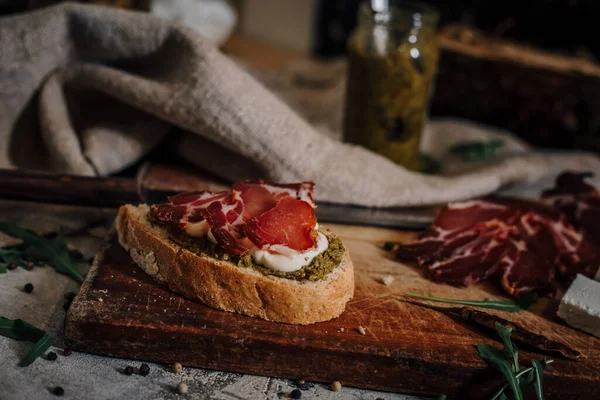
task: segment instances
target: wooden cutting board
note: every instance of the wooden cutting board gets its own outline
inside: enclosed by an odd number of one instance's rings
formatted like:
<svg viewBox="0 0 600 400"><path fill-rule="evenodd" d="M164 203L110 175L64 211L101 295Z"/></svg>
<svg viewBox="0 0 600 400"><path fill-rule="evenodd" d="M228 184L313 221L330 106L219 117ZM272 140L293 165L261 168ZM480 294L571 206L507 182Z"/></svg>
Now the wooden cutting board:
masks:
<svg viewBox="0 0 600 400"><path fill-rule="evenodd" d="M499 377L479 359L475 347L478 342L499 346L494 334L436 311L397 300L408 291L447 297L480 299L500 296L495 288L482 286L463 289L428 282L418 269L395 261L382 248L385 241L410 241L416 233L375 228L331 225L330 229L339 235L349 249L356 268L356 293L343 315L335 320L306 326L280 324L215 310L187 300L157 284L132 262L128 255L113 239L109 247L96 258L93 267L69 311L66 326L66 344L79 351L164 363L180 362L184 365L267 376L323 382L338 380L344 385L389 391L429 395L445 394L462 398L485 398L502 383ZM556 300L543 299L534 304L533 312L495 313L536 333L542 333L581 352L584 357L577 362L551 355L520 351L524 365L532 356L554 358L555 362L547 367L544 377L546 399L591 399L600 397L600 340L566 327L555 316ZM390 285L383 285L382 278L389 275L395 279ZM359 327L365 327L366 335L359 333Z"/></svg>

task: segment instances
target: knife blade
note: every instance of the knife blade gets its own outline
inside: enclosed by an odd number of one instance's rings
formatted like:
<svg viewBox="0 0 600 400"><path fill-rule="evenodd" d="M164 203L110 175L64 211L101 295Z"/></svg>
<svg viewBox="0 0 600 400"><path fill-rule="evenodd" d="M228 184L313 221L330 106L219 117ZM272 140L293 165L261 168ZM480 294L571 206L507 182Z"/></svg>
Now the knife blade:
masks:
<svg viewBox="0 0 600 400"><path fill-rule="evenodd" d="M413 209L397 208L371 208L347 205L343 205L321 202L316 202L315 213L318 221L325 222L343 224L384 227L391 228L414 229L416 230L423 229L430 225L433 221L435 209L431 208L417 208ZM179 193L176 191L171 191L150 189L144 187L141 192L141 196L144 202L150 204L156 204L168 201L167 197Z"/></svg>
<svg viewBox="0 0 600 400"><path fill-rule="evenodd" d="M0 169L0 198L5 199L99 207L117 208L121 205L141 202L151 204L166 202L169 196L185 191L181 185L173 184L177 189L164 189L170 184L162 178L160 188L146 178L150 168L142 168L142 172L136 179L115 177L109 178L88 177L62 174L55 174L17 170ZM423 229L432 223L435 212L435 208L374 208L318 202L315 210L317 219L322 222L404 229ZM218 184L206 182L199 178L195 181L186 185L187 190L214 189Z"/></svg>

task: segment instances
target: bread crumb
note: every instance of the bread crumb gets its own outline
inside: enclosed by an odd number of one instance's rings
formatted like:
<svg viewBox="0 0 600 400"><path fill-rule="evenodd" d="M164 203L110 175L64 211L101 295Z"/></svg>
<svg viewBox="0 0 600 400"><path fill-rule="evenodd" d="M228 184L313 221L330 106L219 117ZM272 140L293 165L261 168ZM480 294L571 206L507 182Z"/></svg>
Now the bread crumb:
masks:
<svg viewBox="0 0 600 400"><path fill-rule="evenodd" d="M184 394L188 392L188 387L186 383L184 382L180 382L178 386L178 391L180 394Z"/></svg>
<svg viewBox="0 0 600 400"><path fill-rule="evenodd" d="M358 326L358 332L362 335L366 335L366 329L364 327L360 326L359 328Z"/></svg>
<svg viewBox="0 0 600 400"><path fill-rule="evenodd" d="M331 385L331 389L336 392L341 390L342 386L340 382L338 381L334 381Z"/></svg>
<svg viewBox="0 0 600 400"><path fill-rule="evenodd" d="M381 280L381 281L384 285L388 286L394 281L394 277L393 277L390 275L385 275Z"/></svg>

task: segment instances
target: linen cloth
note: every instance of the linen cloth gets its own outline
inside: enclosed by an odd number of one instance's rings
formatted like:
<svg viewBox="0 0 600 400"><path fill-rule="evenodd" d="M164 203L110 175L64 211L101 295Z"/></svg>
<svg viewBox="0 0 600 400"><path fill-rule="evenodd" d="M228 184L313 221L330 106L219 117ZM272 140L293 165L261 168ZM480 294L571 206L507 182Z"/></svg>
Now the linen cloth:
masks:
<svg viewBox="0 0 600 400"><path fill-rule="evenodd" d="M449 163L441 175L425 175L411 172L361 147L342 143L333 135L324 134L295 111L284 101L197 32L177 22L157 18L147 14L79 4L67 3L25 14L0 18L0 167L35 169L85 175L108 175L130 166L163 140L176 126L188 133L173 138L175 151L183 158L230 181L257 177L280 182L310 180L316 182L316 200L367 206L406 206L434 204L488 194L513 182L532 182L565 169L600 171L600 160L592 154L555 154L533 152L517 140L509 140L498 157L489 162L477 164ZM426 130L422 150L443 159L447 143L471 137L485 137L506 134L456 121L430 122Z"/></svg>

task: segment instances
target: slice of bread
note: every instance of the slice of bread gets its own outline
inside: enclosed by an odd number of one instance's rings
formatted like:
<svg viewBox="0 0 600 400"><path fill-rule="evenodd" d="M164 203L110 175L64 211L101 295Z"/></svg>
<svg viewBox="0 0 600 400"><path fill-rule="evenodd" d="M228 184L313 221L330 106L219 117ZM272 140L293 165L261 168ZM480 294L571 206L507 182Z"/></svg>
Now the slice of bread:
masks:
<svg viewBox="0 0 600 400"><path fill-rule="evenodd" d="M134 262L157 281L188 298L221 310L238 313L267 320L295 324L308 324L329 320L338 316L344 311L346 303L354 296L354 278L353 265L346 250L339 265L323 279L316 281L301 281L266 275L253 268L239 267L231 262L218 260L211 257L202 257L180 246L172 241L165 230L150 223L147 218L149 207L145 205L136 206L126 205L120 208L116 223L116 227L120 244L129 252Z"/></svg>

